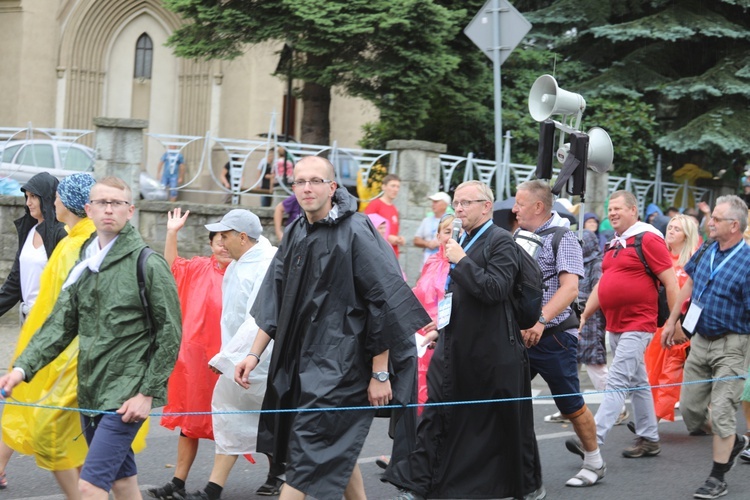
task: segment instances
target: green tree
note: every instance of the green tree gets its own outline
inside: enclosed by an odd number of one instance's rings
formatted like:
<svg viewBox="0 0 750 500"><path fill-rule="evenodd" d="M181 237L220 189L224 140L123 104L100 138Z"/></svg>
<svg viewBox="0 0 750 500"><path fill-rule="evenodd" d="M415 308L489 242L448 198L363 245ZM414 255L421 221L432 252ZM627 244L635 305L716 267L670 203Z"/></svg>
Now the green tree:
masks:
<svg viewBox="0 0 750 500"><path fill-rule="evenodd" d="M716 170L727 167L733 158L750 150L750 132L743 119L750 107L750 0L626 0L615 2L584 0L522 1L517 4L526 4L529 19L534 23L538 43L553 47L558 52L589 67L578 82L577 89L588 97L606 98L614 102L642 102L651 105L661 132L654 145L666 153L675 164L681 164L690 154L701 153L705 155L707 167ZM612 110L623 116L627 107Z"/></svg>
<svg viewBox="0 0 750 500"><path fill-rule="evenodd" d="M428 116L432 85L457 67L458 59L446 51L446 42L456 36L464 11L451 11L430 0L259 0L253 1L165 0L166 6L189 21L170 36L168 43L178 56L189 58L209 58L230 59L242 54L248 45L269 41L285 41L294 49L293 77L304 82L300 95L304 103L301 141L311 143L327 144L330 139L329 112L332 88L340 88L349 95L361 97L375 103L383 119L394 124L394 132L406 137L423 124Z"/></svg>

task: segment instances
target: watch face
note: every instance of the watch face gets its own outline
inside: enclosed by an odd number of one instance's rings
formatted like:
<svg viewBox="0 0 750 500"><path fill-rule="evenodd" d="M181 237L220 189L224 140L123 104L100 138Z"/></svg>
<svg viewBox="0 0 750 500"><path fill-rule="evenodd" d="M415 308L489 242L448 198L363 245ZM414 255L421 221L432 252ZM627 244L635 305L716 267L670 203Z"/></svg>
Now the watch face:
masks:
<svg viewBox="0 0 750 500"><path fill-rule="evenodd" d="M379 372L375 374L375 377L378 381L383 382L387 381L389 379L389 375L388 372Z"/></svg>

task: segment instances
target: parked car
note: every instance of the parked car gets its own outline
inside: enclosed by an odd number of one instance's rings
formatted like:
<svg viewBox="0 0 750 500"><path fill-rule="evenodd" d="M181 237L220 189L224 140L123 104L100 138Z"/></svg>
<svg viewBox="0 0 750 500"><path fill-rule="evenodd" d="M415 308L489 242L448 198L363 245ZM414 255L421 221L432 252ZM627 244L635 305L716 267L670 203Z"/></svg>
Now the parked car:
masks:
<svg viewBox="0 0 750 500"><path fill-rule="evenodd" d="M62 141L39 139L17 140L0 143L0 178L9 178L17 181L22 185L39 172L46 171L59 179L77 172L93 172L95 160L95 151L91 148L84 145ZM167 200L168 196L166 189L155 179L144 171L140 173L141 199L160 201Z"/></svg>

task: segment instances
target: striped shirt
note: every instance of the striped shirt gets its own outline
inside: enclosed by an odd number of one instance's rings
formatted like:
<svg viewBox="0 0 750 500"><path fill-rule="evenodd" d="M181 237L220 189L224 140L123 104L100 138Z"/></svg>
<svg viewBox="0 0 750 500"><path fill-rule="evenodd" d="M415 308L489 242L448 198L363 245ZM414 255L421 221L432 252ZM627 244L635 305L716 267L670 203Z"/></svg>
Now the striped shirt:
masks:
<svg viewBox="0 0 750 500"><path fill-rule="evenodd" d="M735 249L736 245L724 251L719 250L718 243L714 243L704 252L696 266L696 253L685 266L685 272L693 279L693 288L691 300L700 304L702 311L695 330L705 337L720 335L729 332L744 334L750 334L750 262L750 247L742 240L737 244L743 247L720 268L719 267ZM709 284L712 270L719 270Z"/></svg>

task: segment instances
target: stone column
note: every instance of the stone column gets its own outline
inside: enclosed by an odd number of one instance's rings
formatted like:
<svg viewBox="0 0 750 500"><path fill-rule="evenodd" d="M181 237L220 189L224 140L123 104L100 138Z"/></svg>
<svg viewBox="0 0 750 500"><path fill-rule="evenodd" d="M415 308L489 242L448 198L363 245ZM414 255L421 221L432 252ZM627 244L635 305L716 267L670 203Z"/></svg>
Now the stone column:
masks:
<svg viewBox="0 0 750 500"><path fill-rule="evenodd" d="M584 209L587 212L593 212L602 220L608 216L604 211L604 205L609 195L608 186L609 173L597 173L591 170L587 170L585 206ZM579 210L578 218L581 225L584 213Z"/></svg>
<svg viewBox="0 0 750 500"><path fill-rule="evenodd" d="M96 150L95 177L114 176L121 178L131 187L133 193L134 201L138 201L140 190L139 181L144 155L144 131L148 126L148 121L139 119L96 117L92 120L96 128Z"/></svg>
<svg viewBox="0 0 750 500"><path fill-rule="evenodd" d="M437 191L440 181L441 171L439 155L447 150L446 145L423 141L409 140L394 140L387 143L386 148L397 152L397 160L395 172L401 179L401 189L395 201L400 217L400 233L406 239L406 244L400 251L401 256L400 262L407 276L409 283L413 286L420 275L423 259L423 249L415 247L413 243L414 236L422 220L431 209L431 204L427 197Z"/></svg>

